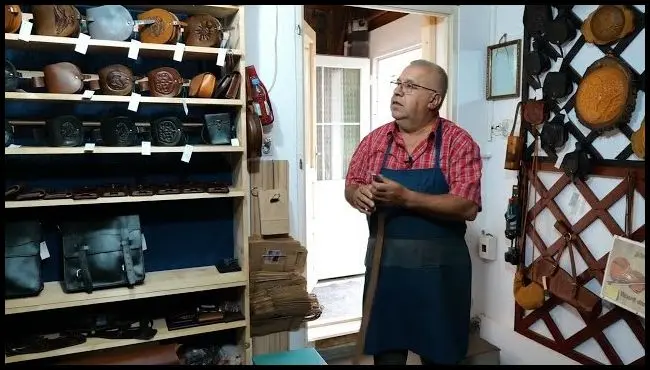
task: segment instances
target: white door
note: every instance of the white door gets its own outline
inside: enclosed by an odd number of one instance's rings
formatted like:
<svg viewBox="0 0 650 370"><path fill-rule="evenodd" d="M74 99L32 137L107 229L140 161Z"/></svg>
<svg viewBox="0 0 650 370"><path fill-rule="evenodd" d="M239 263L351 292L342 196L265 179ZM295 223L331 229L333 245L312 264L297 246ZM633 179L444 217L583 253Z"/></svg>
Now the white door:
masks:
<svg viewBox="0 0 650 370"><path fill-rule="evenodd" d="M315 260L315 274L319 280L362 274L365 272L364 259L368 234L367 224L365 216L349 206L344 197L345 178L351 157L360 141L370 130L370 62L368 58L362 58L316 55L316 129L314 134L315 162L316 175L312 183L313 215L311 229L313 233L313 246L309 252Z"/></svg>

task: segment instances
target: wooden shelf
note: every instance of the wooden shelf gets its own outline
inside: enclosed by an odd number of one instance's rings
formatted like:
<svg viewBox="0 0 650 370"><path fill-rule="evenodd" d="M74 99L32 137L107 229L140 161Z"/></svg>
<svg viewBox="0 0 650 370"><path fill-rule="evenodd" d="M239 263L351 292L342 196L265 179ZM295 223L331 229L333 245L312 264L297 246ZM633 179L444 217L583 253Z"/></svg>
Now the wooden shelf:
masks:
<svg viewBox="0 0 650 370"><path fill-rule="evenodd" d="M136 339L116 339L88 338L85 343L74 346L46 352L13 356L9 357L5 356L5 363L12 363L74 354L92 351L126 346L181 337L211 332L221 331L244 327L246 326L246 320L241 320L207 325L170 331L167 327L164 319L158 319L154 321L154 328L158 330L157 334L149 341L144 341Z"/></svg>
<svg viewBox="0 0 650 370"><path fill-rule="evenodd" d="M128 104L130 100L130 96L98 95L94 95L89 99L83 99L81 94L65 94L43 93L17 92L5 92L5 100L26 100L49 101L71 101L94 102L115 102ZM159 104L176 104L181 105L184 100L187 105L210 105L233 106L243 106L244 100L240 99L217 99L195 98L181 98L157 97L141 96L140 100L140 104L144 103Z"/></svg>
<svg viewBox="0 0 650 370"><path fill-rule="evenodd" d="M60 282L51 282L45 283L44 289L39 295L34 297L5 300L5 315L72 307L163 296L194 292L237 287L246 285L247 277L244 271L220 274L214 266L152 272L147 272L144 283L130 289L126 287L97 290L90 294L84 292L67 294L63 291Z"/></svg>
<svg viewBox="0 0 650 370"><path fill-rule="evenodd" d="M75 155L88 154L138 154L142 153L142 146L122 147L113 147L95 146L92 153L84 151L84 147L43 147L11 146L5 148L5 155L67 155L71 154ZM219 145L193 145L192 153L243 153L245 148L241 146ZM151 153L182 153L185 146L171 147L151 146Z"/></svg>
<svg viewBox="0 0 650 370"><path fill-rule="evenodd" d="M97 199L78 200L68 199L42 200L9 201L5 201L5 209L10 208L23 208L44 207L67 206L107 204L146 202L165 201L171 201L201 199L226 198L239 198L244 197L244 191L231 189L229 193L225 194L213 193L200 193L178 194L143 196L107 197L101 197Z"/></svg>
<svg viewBox="0 0 650 370"><path fill-rule="evenodd" d="M18 34L5 33L5 47L11 49L19 49L40 50L44 51L49 50L69 52L73 52L79 38L60 37L52 36L31 35L29 43L18 39ZM90 39L88 43L87 55L97 54L116 53L122 52L126 58L131 45L131 41L118 41ZM244 53L238 49L229 49L191 46L185 46L183 56L183 60L214 60L216 61L218 54L229 52L236 56L240 56ZM145 57L168 58L171 60L174 54L175 49L175 45L171 44L158 44L140 43L138 56Z"/></svg>

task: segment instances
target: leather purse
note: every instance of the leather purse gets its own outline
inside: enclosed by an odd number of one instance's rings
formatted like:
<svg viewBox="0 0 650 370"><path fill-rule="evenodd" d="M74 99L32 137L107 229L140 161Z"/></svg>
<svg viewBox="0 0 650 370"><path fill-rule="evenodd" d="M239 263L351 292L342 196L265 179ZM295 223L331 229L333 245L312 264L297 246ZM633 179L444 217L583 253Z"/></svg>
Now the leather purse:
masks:
<svg viewBox="0 0 650 370"><path fill-rule="evenodd" d="M547 121L550 113L548 107L549 109L547 102L543 100L529 100L522 102L522 117L523 121L533 126L541 125Z"/></svg>
<svg viewBox="0 0 650 370"><path fill-rule="evenodd" d="M72 94L80 92L84 87L90 90L99 90L99 82L91 76L82 74L79 68L74 64L67 62L61 62L59 63L51 64L44 67L43 72L44 76L32 77L32 85L36 88L41 88L45 87L48 93Z"/></svg>
<svg viewBox="0 0 650 370"><path fill-rule="evenodd" d="M541 36L545 32L546 24L552 20L552 12L551 5L525 5L523 19L524 28L528 31L531 36Z"/></svg>
<svg viewBox="0 0 650 370"><path fill-rule="evenodd" d="M520 164L523 154L524 146L524 142L520 136L523 132L520 131L520 135L519 135L515 135L515 130L517 125L517 121L520 115L519 113L523 102L519 102L516 107L515 114L511 131L507 139L506 153L504 169L509 170L513 170L518 171L520 168Z"/></svg>
<svg viewBox="0 0 650 370"><path fill-rule="evenodd" d="M117 64L113 64L105 67L99 70L98 74L99 78L99 84L102 94L111 95L126 96L132 93L134 85L134 77L131 69L123 65Z"/></svg>
<svg viewBox="0 0 650 370"><path fill-rule="evenodd" d="M187 25L185 28L185 42L188 46L211 47L219 47L222 40L222 26L218 19L208 14L192 15L186 21Z"/></svg>
<svg viewBox="0 0 650 370"><path fill-rule="evenodd" d="M545 27L544 38L551 43L556 44L563 54L562 45L563 45L573 40L577 35L577 28L570 18L567 14L568 11L559 11L558 17L557 15L555 19L547 22Z"/></svg>
<svg viewBox="0 0 650 370"><path fill-rule="evenodd" d="M539 284L526 278L523 267L519 267L516 272L513 283L513 292L516 303L524 309L527 310L533 310L541 307L544 303L544 290Z"/></svg>
<svg viewBox="0 0 650 370"><path fill-rule="evenodd" d="M5 33L13 33L17 32L20 28L22 23L22 13L21 9L19 5L5 5Z"/></svg>
<svg viewBox="0 0 650 370"><path fill-rule="evenodd" d="M214 74L207 72L198 75L192 78L190 82L188 94L189 97L207 98L211 98L214 93L216 86L216 78Z"/></svg>
<svg viewBox="0 0 650 370"><path fill-rule="evenodd" d="M262 153L263 139L263 132L262 125L261 121L259 117L254 111L251 105L247 105L246 118L246 124L247 152L248 158L256 158L261 157Z"/></svg>
<svg viewBox="0 0 650 370"><path fill-rule="evenodd" d="M126 286L132 287L143 282L145 278L145 272L139 216L131 215L97 221L85 222L70 222L61 224L63 255L63 288L66 293L70 293L84 291L89 293L97 289Z"/></svg>
<svg viewBox="0 0 650 370"><path fill-rule="evenodd" d="M545 99L558 100L566 97L570 95L573 91L573 83L568 73L564 71L559 71L555 72L551 72L547 73L544 79L543 88L543 95Z"/></svg>
<svg viewBox="0 0 650 370"><path fill-rule="evenodd" d="M635 28L635 24L634 13L624 5L600 5L596 10L592 12L582 24L581 31L586 42L598 45L608 45L632 33Z"/></svg>
<svg viewBox="0 0 650 370"><path fill-rule="evenodd" d="M137 81L141 91L144 92L149 91L151 96L156 97L175 97L179 95L185 82L177 70L170 67L162 67L152 70L147 73L147 78L139 81Z"/></svg>
<svg viewBox="0 0 650 370"><path fill-rule="evenodd" d="M146 43L160 44L175 43L179 38L181 31L181 27L186 27L187 23L180 22L176 15L166 10L158 8L154 8L138 15L137 19L142 21L153 20L153 23L145 25L139 29L139 33L140 41Z"/></svg>
<svg viewBox="0 0 650 370"><path fill-rule="evenodd" d="M185 136L181 120L176 117L163 117L155 120L151 123L151 134L153 145L158 146L174 146L183 145Z"/></svg>
<svg viewBox="0 0 650 370"><path fill-rule="evenodd" d="M586 180L586 176L591 172L591 163L592 161L591 156L582 146L580 142L576 142L574 151L566 154L561 165L561 168L567 176L571 178L571 181L575 183L576 179L584 181Z"/></svg>
<svg viewBox="0 0 650 370"><path fill-rule="evenodd" d="M20 78L22 78L22 74L17 71L15 67L9 60L5 59L5 92L10 92L16 90L19 84Z"/></svg>
<svg viewBox="0 0 650 370"><path fill-rule="evenodd" d="M137 141L137 128L134 121L131 117L119 115L121 116L111 116L102 118L100 122L100 133L103 145L117 147L124 147L136 145Z"/></svg>
<svg viewBox="0 0 650 370"><path fill-rule="evenodd" d="M631 147L635 155L641 159L645 159L645 118L638 130L633 133L630 139L631 141Z"/></svg>
<svg viewBox="0 0 650 370"><path fill-rule="evenodd" d="M555 160L557 157L556 149L562 147L568 140L568 131L567 127L564 123L564 115L560 114L556 114L552 121L547 122L543 125L541 133L540 132L541 147L549 157Z"/></svg>
<svg viewBox="0 0 650 370"><path fill-rule="evenodd" d="M81 146L84 140L83 129L83 124L79 119L71 115L66 115L48 119L46 122L45 128L46 132L46 138L49 146L60 147L72 147Z"/></svg>
<svg viewBox="0 0 650 370"><path fill-rule="evenodd" d="M32 5L34 29L35 34L46 36L69 37L74 37L78 36L80 29L81 14L75 6L71 5Z"/></svg>
<svg viewBox="0 0 650 370"><path fill-rule="evenodd" d="M206 143L214 145L231 145L232 131L230 117L228 113L217 113L215 114L207 114L204 116L205 122L202 132L202 137Z"/></svg>
<svg viewBox="0 0 650 370"><path fill-rule="evenodd" d="M586 127L599 132L613 129L629 122L636 105L637 90L630 69L617 58L612 56L606 56L594 62L587 68L579 84L575 97L575 110L578 121Z"/></svg>
<svg viewBox="0 0 650 370"><path fill-rule="evenodd" d="M118 5L104 5L87 9L85 20L87 24L88 32L93 39L103 40L124 41L130 38L133 33L135 24L144 24L144 22L135 22L131 14L124 6ZM148 22L153 24L153 21Z"/></svg>
<svg viewBox="0 0 650 370"><path fill-rule="evenodd" d="M44 287L41 271L40 242L42 241L42 233L41 224L37 221L24 221L20 222L5 223L5 299L38 296Z"/></svg>

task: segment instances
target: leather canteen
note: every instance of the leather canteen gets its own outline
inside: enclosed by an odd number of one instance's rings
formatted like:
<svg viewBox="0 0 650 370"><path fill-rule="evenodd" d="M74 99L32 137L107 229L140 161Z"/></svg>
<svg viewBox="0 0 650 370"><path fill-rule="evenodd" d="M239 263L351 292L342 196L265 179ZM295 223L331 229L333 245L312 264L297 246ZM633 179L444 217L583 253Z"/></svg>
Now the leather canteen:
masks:
<svg viewBox="0 0 650 370"><path fill-rule="evenodd" d="M630 139L631 141L631 145L632 149L636 156L641 159L645 159L645 119L644 119L639 129L633 133Z"/></svg>
<svg viewBox="0 0 650 370"><path fill-rule="evenodd" d="M634 31L635 26L634 13L624 5L601 5L587 17L582 26L581 31L586 42L598 45L606 45L614 42L626 36Z"/></svg>
<svg viewBox="0 0 650 370"><path fill-rule="evenodd" d="M136 19L143 21L153 21L153 23L145 25L139 29L140 37L140 41L146 43L163 44L177 42L181 30L181 26L186 26L186 23L180 22L176 15L166 10L158 8L154 8L138 15Z"/></svg>
<svg viewBox="0 0 650 370"><path fill-rule="evenodd" d="M557 156L556 149L562 147L568 140L568 135L569 135L567 127L564 123L564 115L560 114L556 114L554 118L550 122L546 122L543 126L540 134L541 146L548 156L556 160Z"/></svg>
<svg viewBox="0 0 650 370"><path fill-rule="evenodd" d="M176 69L169 67L163 67L152 70L147 73L147 78L137 82L142 92L150 91L150 95L154 97L174 97L180 94L183 86L184 80Z"/></svg>
<svg viewBox="0 0 650 370"><path fill-rule="evenodd" d="M42 236L41 224L37 221L24 221L20 222L14 222L5 224L5 299L35 296L41 292L44 286L41 271L40 243Z"/></svg>
<svg viewBox="0 0 650 370"><path fill-rule="evenodd" d="M246 127L247 149L247 153L249 158L257 158L262 156L263 137L262 124L258 116L250 105L247 105L246 120Z"/></svg>
<svg viewBox="0 0 650 370"><path fill-rule="evenodd" d="M575 106L576 115L581 124L590 129L601 132L615 128L621 124L628 123L635 108L637 92L630 70L616 58L612 56L605 56L588 67L580 82L576 93Z"/></svg>
<svg viewBox="0 0 650 370"><path fill-rule="evenodd" d="M127 116L123 116L115 116L102 118L100 124L100 132L103 145L117 147L124 147L136 145L137 137L137 128L133 119Z"/></svg>
<svg viewBox="0 0 650 370"><path fill-rule="evenodd" d="M542 100L529 100L522 103L522 117L524 121L533 126L542 124L546 122L549 116L549 112L548 107L546 102Z"/></svg>
<svg viewBox="0 0 650 370"><path fill-rule="evenodd" d="M72 5L32 5L32 11L33 15L34 31L37 35L65 37L73 37L77 36L80 30L80 25L81 15L77 8Z"/></svg>
<svg viewBox="0 0 650 370"><path fill-rule="evenodd" d="M73 147L83 145L83 124L79 119L71 115L65 115L46 120L46 136L48 145L58 147Z"/></svg>
<svg viewBox="0 0 650 370"><path fill-rule="evenodd" d="M13 33L17 32L20 28L22 21L22 13L21 9L19 5L5 5L5 33Z"/></svg>
<svg viewBox="0 0 650 370"><path fill-rule="evenodd" d="M184 137L183 125L180 119L176 117L163 117L155 120L151 123L151 134L153 145L158 146L175 146L180 145Z"/></svg>
<svg viewBox="0 0 650 370"><path fill-rule="evenodd" d="M207 14L201 14L189 17L186 22L187 26L185 29L185 43L189 46L212 47L217 47L220 45L222 38L221 24L217 18Z"/></svg>
<svg viewBox="0 0 650 370"><path fill-rule="evenodd" d="M74 64L67 62L61 62L59 63L51 64L44 67L43 71L44 77L32 77L32 83L34 87L39 88L45 87L49 93L73 94L81 91L84 87L84 82L89 82L87 88L91 90L99 90L99 85L97 80L91 80L91 76L82 74L79 68Z"/></svg>
<svg viewBox="0 0 650 370"><path fill-rule="evenodd" d="M216 78L214 74L208 72L202 73L192 78L190 82L188 95L190 97L207 98L211 98L215 90L216 86Z"/></svg>
<svg viewBox="0 0 650 370"><path fill-rule="evenodd" d="M129 11L124 6L118 5L104 5L97 7L89 8L86 12L86 21L88 26L88 32L93 39L103 40L124 41L130 38L133 32L135 23Z"/></svg>
<svg viewBox="0 0 650 370"><path fill-rule="evenodd" d="M17 89L22 74L16 70L15 66L8 60L5 60L5 92L9 92L14 91Z"/></svg>
<svg viewBox="0 0 650 370"><path fill-rule="evenodd" d="M100 89L103 94L123 96L128 95L133 91L134 83L134 77L131 69L123 65L118 64L110 65L98 71Z"/></svg>

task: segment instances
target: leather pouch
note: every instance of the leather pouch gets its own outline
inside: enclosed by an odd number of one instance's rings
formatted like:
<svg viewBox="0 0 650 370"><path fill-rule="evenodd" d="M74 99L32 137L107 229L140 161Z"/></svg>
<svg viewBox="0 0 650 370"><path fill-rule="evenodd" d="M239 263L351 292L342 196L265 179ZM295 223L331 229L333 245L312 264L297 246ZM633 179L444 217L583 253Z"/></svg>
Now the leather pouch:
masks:
<svg viewBox="0 0 650 370"><path fill-rule="evenodd" d="M591 172L591 156L587 151L583 149L581 144L578 141L575 145L575 151L565 154L561 167L565 174L570 177L573 183L577 178L585 182L587 174Z"/></svg>
<svg viewBox="0 0 650 370"><path fill-rule="evenodd" d="M176 69L168 67L162 67L152 70L147 73L147 79L138 81L138 84L142 92L150 91L150 95L154 97L175 97L179 95L182 90L184 80Z"/></svg>
<svg viewBox="0 0 650 370"><path fill-rule="evenodd" d="M71 5L32 5L34 29L35 34L45 36L74 37L78 36L80 29L81 14L75 6Z"/></svg>
<svg viewBox="0 0 650 370"><path fill-rule="evenodd" d="M190 82L188 96L190 97L207 98L211 98L215 90L216 86L216 78L214 74L206 72L207 73L202 73L192 78Z"/></svg>
<svg viewBox="0 0 650 370"><path fill-rule="evenodd" d="M41 270L40 243L42 239L42 235L41 224L37 221L25 221L21 222L5 223L5 299L37 296L44 288Z"/></svg>
<svg viewBox="0 0 650 370"><path fill-rule="evenodd" d="M113 117L103 118L100 123L100 131L103 144L107 146L123 147L136 145L137 137L137 128L133 119L126 116L117 116Z"/></svg>
<svg viewBox="0 0 650 370"><path fill-rule="evenodd" d="M533 50L526 52L523 58L524 68L528 76L527 80L528 80L532 88L537 89L541 88L541 84L538 76L547 71L551 68L551 62L549 56L541 50L541 45L539 39L533 39L532 44L533 46Z"/></svg>
<svg viewBox="0 0 650 370"><path fill-rule="evenodd" d="M185 136L181 120L176 117L164 117L154 120L151 124L151 129L153 145L158 146L173 146L182 145Z"/></svg>
<svg viewBox="0 0 650 370"><path fill-rule="evenodd" d="M60 116L47 120L45 125L47 142L49 146L60 147L72 147L81 146L83 143L83 126L81 121L75 117L70 115L63 116Z"/></svg>
<svg viewBox="0 0 650 370"><path fill-rule="evenodd" d="M564 13L560 13L556 18L546 23L544 37L546 40L558 46L562 52L561 46L576 38L577 33L577 29L569 17Z"/></svg>
<svg viewBox="0 0 650 370"><path fill-rule="evenodd" d="M134 85L134 77L131 69L123 65L117 64L113 64L105 67L99 70L98 74L99 78L99 84L102 94L111 95L126 96L132 93Z"/></svg>
<svg viewBox="0 0 650 370"><path fill-rule="evenodd" d="M522 119L527 123L531 125L536 126L544 123L548 120L549 112L547 103L543 100L529 100L522 103Z"/></svg>
<svg viewBox="0 0 650 370"><path fill-rule="evenodd" d="M549 23L552 19L552 12L551 5L525 5L523 19L524 28L528 31L531 36L539 36L543 35L547 23Z"/></svg>
<svg viewBox="0 0 650 370"><path fill-rule="evenodd" d="M185 27L185 42L188 46L211 47L218 47L222 40L222 26L218 19L208 14L202 14L189 17L186 22L188 27Z"/></svg>
<svg viewBox="0 0 650 370"><path fill-rule="evenodd" d="M97 289L126 286L131 287L144 281L145 277L144 261L139 216L131 215L91 222L62 223L61 227L63 243L63 269L64 275L63 288L66 293L85 291L89 293Z"/></svg>
<svg viewBox="0 0 650 370"><path fill-rule="evenodd" d="M231 121L228 113L218 113L216 114L207 114L204 116L205 122L202 133L202 136L205 142L214 145L231 145Z"/></svg>
<svg viewBox="0 0 650 370"><path fill-rule="evenodd" d="M142 21L153 20L154 23L146 25L140 28L139 33L140 41L145 43L162 44L172 43L178 40L182 26L187 26L187 24L180 22L176 15L166 10L158 8L154 8L138 15L137 19Z"/></svg>
<svg viewBox="0 0 650 370"><path fill-rule="evenodd" d="M510 133L507 139L506 154L504 169L509 170L513 170L518 171L520 168L520 164L522 157L523 153L523 149L524 142L520 135L523 133L521 129L519 135L515 135L515 131L520 110L523 102L519 102L516 107L515 116L513 120L513 125Z"/></svg>
<svg viewBox="0 0 650 370"><path fill-rule="evenodd" d="M550 99L555 100L565 98L573 92L573 84L571 79L567 72L559 71L557 72L551 72L547 73L544 80L543 89L543 95L545 99Z"/></svg>
<svg viewBox="0 0 650 370"><path fill-rule="evenodd" d="M568 141L568 130L564 122L564 115L557 114L552 121L545 123L540 134L541 146L543 150L547 153L547 155L555 160L557 157L556 149L561 147Z"/></svg>
<svg viewBox="0 0 650 370"><path fill-rule="evenodd" d="M16 70L15 66L8 60L6 58L5 63L5 92L10 92L16 90L19 84L20 79L22 76L22 74Z"/></svg>
<svg viewBox="0 0 650 370"><path fill-rule="evenodd" d="M104 5L87 9L86 14L86 19L89 34L94 39L101 40L124 41L130 38L133 33L134 27L136 23L128 10L124 6L118 5Z"/></svg>
<svg viewBox="0 0 650 370"><path fill-rule="evenodd" d="M17 32L20 28L22 23L22 13L21 9L19 5L5 5L5 33L13 33Z"/></svg>
<svg viewBox="0 0 650 370"><path fill-rule="evenodd" d="M48 93L73 94L79 92L84 88L84 83L89 82L86 87L90 90L99 90L99 84L97 80L92 80L92 76L82 74L79 68L74 64L67 62L62 62L51 64L44 67L43 71L44 77L32 77L32 85L37 88L45 87Z"/></svg>
<svg viewBox="0 0 650 370"><path fill-rule="evenodd" d="M39 200L43 199L46 194L46 191L42 189L28 189L30 190L21 189L21 193L17 194L15 200L18 201L24 201Z"/></svg>

